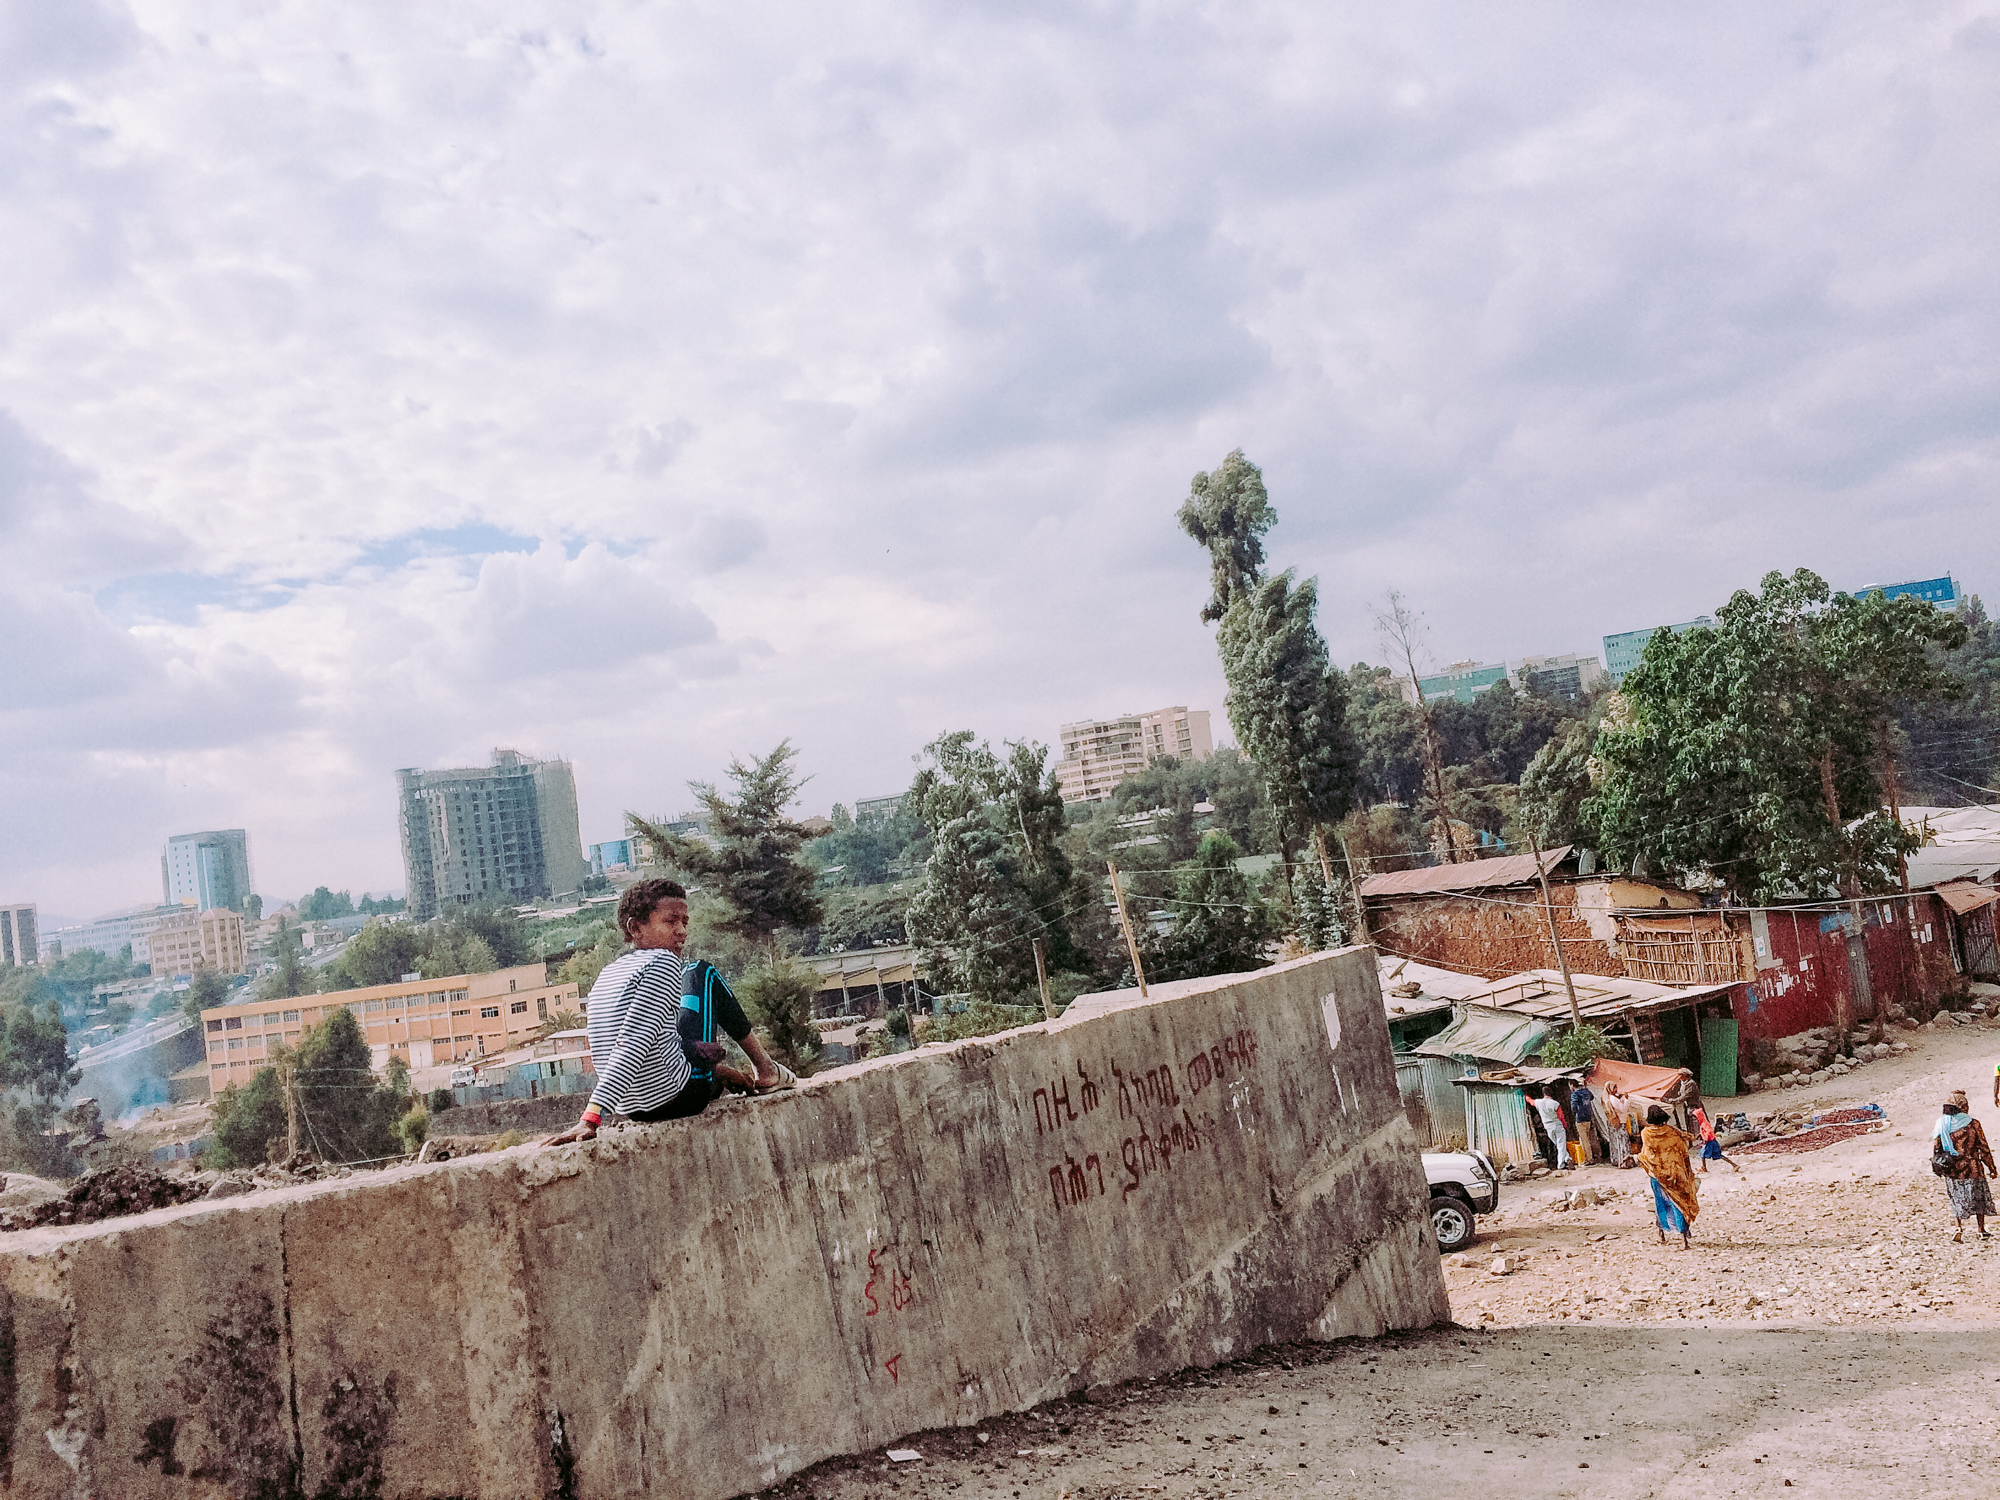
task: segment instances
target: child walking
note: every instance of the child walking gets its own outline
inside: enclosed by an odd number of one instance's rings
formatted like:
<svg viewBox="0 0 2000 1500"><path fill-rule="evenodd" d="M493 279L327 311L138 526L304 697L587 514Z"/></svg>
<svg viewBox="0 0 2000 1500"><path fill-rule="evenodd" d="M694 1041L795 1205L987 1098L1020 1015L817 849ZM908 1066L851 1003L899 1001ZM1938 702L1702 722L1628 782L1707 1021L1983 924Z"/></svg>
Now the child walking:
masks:
<svg viewBox="0 0 2000 1500"><path fill-rule="evenodd" d="M1707 1115L1705 1108L1697 1106L1693 1113L1701 1139L1701 1171L1706 1175L1710 1160L1723 1161L1740 1174L1741 1167L1725 1155L1721 1147L1714 1127Z"/></svg>

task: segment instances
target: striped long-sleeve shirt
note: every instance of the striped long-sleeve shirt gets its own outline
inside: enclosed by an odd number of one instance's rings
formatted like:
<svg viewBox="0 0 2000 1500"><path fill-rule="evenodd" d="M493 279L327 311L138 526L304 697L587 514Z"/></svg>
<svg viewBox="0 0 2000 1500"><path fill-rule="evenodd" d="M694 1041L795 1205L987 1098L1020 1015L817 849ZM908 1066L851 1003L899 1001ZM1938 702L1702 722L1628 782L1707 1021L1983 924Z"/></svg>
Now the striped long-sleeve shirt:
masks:
<svg viewBox="0 0 2000 1500"><path fill-rule="evenodd" d="M587 999L589 1039L599 1079L589 1101L597 1109L629 1114L662 1107L681 1093L691 1078L690 1063L677 1035L676 1020L682 1001L683 961L668 949L638 949L617 958L601 972Z"/></svg>

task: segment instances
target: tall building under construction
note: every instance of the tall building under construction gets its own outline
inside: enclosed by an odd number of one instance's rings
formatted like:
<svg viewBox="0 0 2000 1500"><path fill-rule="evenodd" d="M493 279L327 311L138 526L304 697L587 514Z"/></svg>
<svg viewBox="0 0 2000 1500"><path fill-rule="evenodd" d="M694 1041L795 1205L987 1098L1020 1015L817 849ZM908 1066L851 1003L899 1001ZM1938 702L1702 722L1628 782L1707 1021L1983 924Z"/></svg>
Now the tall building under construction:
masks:
<svg viewBox="0 0 2000 1500"><path fill-rule="evenodd" d="M576 890L589 870L583 855L572 767L566 760L534 760L507 749L496 749L491 766L430 771L409 768L398 771L401 838L410 914L424 921L447 909L492 901L521 902Z"/></svg>

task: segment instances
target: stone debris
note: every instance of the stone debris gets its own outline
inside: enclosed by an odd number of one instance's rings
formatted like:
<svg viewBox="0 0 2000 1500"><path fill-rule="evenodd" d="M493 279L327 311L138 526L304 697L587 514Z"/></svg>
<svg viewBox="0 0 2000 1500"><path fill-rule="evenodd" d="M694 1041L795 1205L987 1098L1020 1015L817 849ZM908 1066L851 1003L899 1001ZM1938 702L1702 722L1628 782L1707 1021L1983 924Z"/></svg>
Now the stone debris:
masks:
<svg viewBox="0 0 2000 1500"><path fill-rule="evenodd" d="M45 1184L25 1206L11 1207L0 1199L0 1232L50 1225L85 1224L200 1200L225 1199L265 1189L351 1176L355 1169L326 1163L306 1152L284 1161L246 1169L169 1173L147 1165L120 1164L87 1173L71 1185ZM8 1174L10 1181L43 1182L20 1174Z"/></svg>
<svg viewBox="0 0 2000 1500"><path fill-rule="evenodd" d="M447 1161L477 1154L483 1154L503 1149L500 1135L463 1135L459 1136L434 1136L427 1139L417 1158L420 1163Z"/></svg>
<svg viewBox="0 0 2000 1500"><path fill-rule="evenodd" d="M0 1212L0 1230L16 1230L49 1225L85 1224L188 1202L204 1196L206 1187L195 1188L191 1179L171 1178L146 1166L118 1165L85 1174L58 1197L53 1197L32 1206Z"/></svg>

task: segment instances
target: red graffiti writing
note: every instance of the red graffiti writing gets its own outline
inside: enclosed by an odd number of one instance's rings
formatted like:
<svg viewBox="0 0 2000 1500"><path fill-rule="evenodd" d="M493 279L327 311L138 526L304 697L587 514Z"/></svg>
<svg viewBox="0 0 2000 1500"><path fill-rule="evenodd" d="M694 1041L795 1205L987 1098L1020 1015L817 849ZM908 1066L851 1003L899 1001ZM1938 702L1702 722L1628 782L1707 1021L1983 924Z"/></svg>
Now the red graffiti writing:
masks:
<svg viewBox="0 0 2000 1500"><path fill-rule="evenodd" d="M1257 1043L1253 1032L1243 1029L1223 1038L1221 1042L1193 1055L1184 1065L1188 1092L1193 1097L1212 1082L1220 1082L1233 1072L1240 1073L1247 1071L1254 1063L1257 1055Z"/></svg>
<svg viewBox="0 0 2000 1500"><path fill-rule="evenodd" d="M1137 1137L1127 1137L1122 1144L1122 1157L1127 1179L1122 1186L1121 1201L1139 1188L1145 1176L1170 1170L1176 1156L1199 1152L1203 1145L1203 1133L1187 1110L1182 1110L1181 1119L1152 1133L1142 1131Z"/></svg>
<svg viewBox="0 0 2000 1500"><path fill-rule="evenodd" d="M892 1378L892 1385L899 1384L898 1364L903 1356L900 1352L884 1362L884 1367Z"/></svg>
<svg viewBox="0 0 2000 1500"><path fill-rule="evenodd" d="M1033 1096L1038 1135L1055 1131L1062 1124L1075 1122L1079 1117L1078 1104L1083 1116L1089 1116L1100 1104L1100 1090L1080 1061L1075 1065L1079 1081L1073 1100L1070 1082L1061 1078L1053 1085L1036 1089Z"/></svg>
<svg viewBox="0 0 2000 1500"><path fill-rule="evenodd" d="M1038 1134L1054 1131L1060 1124L1073 1121L1078 1117L1071 1103L1067 1080L1061 1080L1052 1088L1044 1087L1035 1089L1033 1097Z"/></svg>
<svg viewBox="0 0 2000 1500"><path fill-rule="evenodd" d="M1079 1163L1072 1157L1065 1157L1065 1166L1053 1166L1047 1169L1052 1195L1057 1209L1078 1206L1091 1197L1094 1177L1095 1194L1100 1197L1106 1192L1103 1170L1099 1156L1093 1153Z"/></svg>
<svg viewBox="0 0 2000 1500"><path fill-rule="evenodd" d="M1171 1066L1164 1065L1142 1072L1135 1071L1129 1077L1114 1063L1111 1068L1118 1084L1120 1119L1137 1118L1140 1107L1177 1108L1181 1103Z"/></svg>
<svg viewBox="0 0 2000 1500"><path fill-rule="evenodd" d="M893 1258L883 1265L882 1258L898 1248L892 1244L868 1250L867 1262L871 1275L864 1287L864 1298L868 1304L864 1316L873 1318L882 1309L875 1292L878 1283L883 1283L883 1294L891 1311L900 1312L915 1300L910 1280Z"/></svg>

